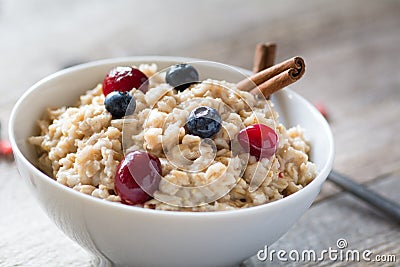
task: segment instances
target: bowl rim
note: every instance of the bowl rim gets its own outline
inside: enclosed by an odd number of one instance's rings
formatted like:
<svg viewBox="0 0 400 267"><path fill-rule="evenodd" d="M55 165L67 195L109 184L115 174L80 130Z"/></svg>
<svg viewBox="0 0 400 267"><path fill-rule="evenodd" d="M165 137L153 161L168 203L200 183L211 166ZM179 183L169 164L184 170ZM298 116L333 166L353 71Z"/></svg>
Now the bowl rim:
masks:
<svg viewBox="0 0 400 267"><path fill-rule="evenodd" d="M290 195L278 200L260 205L241 209L218 211L204 211L200 212L186 211L169 211L149 209L141 207L127 205L116 202L107 201L77 191L58 182L41 171L23 155L15 138L14 133L14 127L17 114L20 107L32 93L46 83L61 76L84 69L97 67L109 64L117 64L125 62L146 62L153 61L154 63L163 62L177 62L200 61L220 64L224 64L239 71L246 76L252 73L249 70L229 64L207 60L188 57L160 56L132 56L130 57L121 57L104 59L92 61L60 70L43 78L34 84L26 91L20 97L14 106L11 113L9 121L8 133L13 152L16 158L37 176L51 186L57 187L68 194L72 194L84 201L99 205L99 207L103 207L119 209L122 212L134 212L143 213L149 215L159 215L181 217L181 216L188 217L189 216L210 218L211 217L244 215L259 212L265 209L271 208L288 203L293 202L303 195L311 193L314 188L322 185L329 173L332 167L334 158L334 143L332 131L328 123L325 119L310 102L299 94L288 88L281 89L286 93L293 95L301 101L305 105L311 106L311 111L316 118L328 132L328 159L312 182L300 190Z"/></svg>

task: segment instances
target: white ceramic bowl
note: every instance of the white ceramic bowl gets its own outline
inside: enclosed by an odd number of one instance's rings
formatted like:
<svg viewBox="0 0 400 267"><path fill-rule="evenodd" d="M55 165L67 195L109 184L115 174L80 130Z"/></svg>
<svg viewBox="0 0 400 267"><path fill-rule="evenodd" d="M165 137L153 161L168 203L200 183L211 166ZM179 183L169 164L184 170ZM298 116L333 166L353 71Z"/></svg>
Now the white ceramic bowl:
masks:
<svg viewBox="0 0 400 267"><path fill-rule="evenodd" d="M270 245L282 236L311 205L331 169L334 155L333 137L328 124L312 105L296 93L288 89L277 92L272 99L280 113L281 119L287 127L299 124L306 129L306 136L311 142L311 159L317 166L318 176L305 188L281 200L260 206L234 211L212 212L201 213L157 211L113 203L80 193L58 183L44 174L36 167L37 157L33 147L27 143L27 138L35 133L36 122L42 115L47 106L72 105L81 94L103 80L106 73L114 66L156 62L161 69L180 62L194 61L194 59L170 57L132 57L100 61L81 65L55 73L33 85L19 100L13 110L10 120L9 135L19 171L48 215L62 231L93 254L97 263L103 266L228 266L239 263L256 253L266 245ZM204 64L198 68L202 78L210 77L235 82L244 77L237 70L250 75L250 70L227 68L221 64Z"/></svg>

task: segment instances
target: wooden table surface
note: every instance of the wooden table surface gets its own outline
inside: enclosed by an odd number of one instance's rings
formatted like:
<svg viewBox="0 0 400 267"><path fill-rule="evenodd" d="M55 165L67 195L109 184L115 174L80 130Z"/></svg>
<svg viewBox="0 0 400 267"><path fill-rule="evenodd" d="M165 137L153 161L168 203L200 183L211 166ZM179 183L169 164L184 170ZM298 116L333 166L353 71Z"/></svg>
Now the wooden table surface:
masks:
<svg viewBox="0 0 400 267"><path fill-rule="evenodd" d="M28 87L41 78L71 64L110 57L140 55L180 55L214 60L251 69L255 43L273 40L278 43L278 61L297 55L303 56L308 64L305 77L292 87L313 103L320 102L326 104L335 140L336 156L334 169L348 175L379 193L400 203L400 141L399 137L400 127L400 1L393 0L375 1L370 0L310 1L283 0L273 4L268 1L148 1L52 1L48 0L24 1L0 0L0 93L0 118L4 129L12 107L18 98ZM19 175L14 163L1 159L0 167L0 266L91 266L90 256L55 227L38 206ZM327 181L318 199L293 228L269 249L299 250L312 249L320 251L329 247L336 248L336 241L340 238L346 239L350 249L370 250L376 255L395 255L400 264L400 228L377 211L348 194L339 190ZM325 261L309 263L290 263L294 265L366 266L366 262L339 262ZM247 266L262 266L266 264L253 257L243 264ZM368 265L381 266L396 266L396 263L373 262ZM272 265L287 265L288 263L276 261ZM3 128L3 138L7 134Z"/></svg>

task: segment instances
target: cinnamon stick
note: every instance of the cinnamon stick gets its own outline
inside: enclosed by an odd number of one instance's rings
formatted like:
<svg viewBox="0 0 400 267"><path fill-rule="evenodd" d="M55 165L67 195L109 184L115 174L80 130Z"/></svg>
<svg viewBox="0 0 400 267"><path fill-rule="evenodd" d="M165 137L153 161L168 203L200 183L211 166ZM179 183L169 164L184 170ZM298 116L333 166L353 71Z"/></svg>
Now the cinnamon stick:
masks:
<svg viewBox="0 0 400 267"><path fill-rule="evenodd" d="M275 43L269 42L271 43L260 43L256 46L253 63L253 73L257 73L261 71L274 65L275 64L276 52L276 47L277 49L276 43ZM269 100L269 96L265 98Z"/></svg>
<svg viewBox="0 0 400 267"><path fill-rule="evenodd" d="M254 56L253 65L253 73L257 73L261 71L274 65L276 54L276 44L274 43L258 43L256 47Z"/></svg>
<svg viewBox="0 0 400 267"><path fill-rule="evenodd" d="M300 57L294 57L292 58L268 68L253 75L249 78L244 79L237 84L237 88L240 90L249 91L254 94L258 94L262 93L265 97L269 97L269 95L295 82L300 79L303 75L305 71L305 65L304 60Z"/></svg>

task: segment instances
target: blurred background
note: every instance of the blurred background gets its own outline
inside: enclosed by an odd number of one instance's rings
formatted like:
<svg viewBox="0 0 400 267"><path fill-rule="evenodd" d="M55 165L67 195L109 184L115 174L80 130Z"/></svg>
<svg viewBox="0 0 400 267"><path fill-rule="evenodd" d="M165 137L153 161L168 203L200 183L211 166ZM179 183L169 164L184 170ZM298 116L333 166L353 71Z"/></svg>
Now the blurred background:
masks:
<svg viewBox="0 0 400 267"><path fill-rule="evenodd" d="M379 192L392 198L400 188L399 177L400 148L398 134L400 130L400 77L399 73L400 51L400 1L396 0L341 0L299 1L293 0L271 1L258 0L204 1L165 1L89 0L85 1L71 0L54 1L48 0L0 0L0 118L3 126L2 135L6 138L6 125L12 108L17 100L33 83L50 74L67 66L105 58L141 55L165 55L194 57L216 61L251 69L255 45L260 42L273 41L278 45L277 62L298 55L306 60L307 68L305 76L291 87L312 102L326 107L335 137L337 154L334 168L353 177L360 183L367 183L373 187L379 189L374 183L389 183ZM52 260L59 259L57 266L88 262L85 253L55 229L37 207L22 182L13 163L0 161L1 179L8 182L0 190L1 213L7 215L0 219L0 233L5 233L0 244L0 266L3 259L5 266L29 262L31 266L41 266L49 256ZM24 241L17 245L11 241L34 230L54 239L52 247L62 245L69 247L75 256L65 259L57 252L51 256L37 249L37 257L27 260L26 249L38 240ZM319 198L321 203L333 200L328 198L339 191L327 182ZM37 218L24 232L24 218ZM293 231L306 231L307 220ZM370 218L377 215L371 210Z"/></svg>

